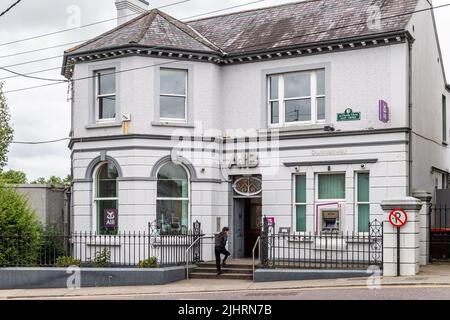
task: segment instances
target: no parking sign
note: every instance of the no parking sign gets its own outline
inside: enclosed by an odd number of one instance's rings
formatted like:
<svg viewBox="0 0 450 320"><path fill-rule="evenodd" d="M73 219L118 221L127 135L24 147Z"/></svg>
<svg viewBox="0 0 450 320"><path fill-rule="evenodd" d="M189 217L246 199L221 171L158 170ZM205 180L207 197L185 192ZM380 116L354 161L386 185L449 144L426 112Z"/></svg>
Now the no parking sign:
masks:
<svg viewBox="0 0 450 320"><path fill-rule="evenodd" d="M401 228L401 227L405 226L408 220L408 216L406 212L404 210L400 209L395 209L394 211L393 209L389 215L389 220L392 225L397 228Z"/></svg>
<svg viewBox="0 0 450 320"><path fill-rule="evenodd" d="M401 261L400 252L401 254L400 247L400 229L405 226L408 221L408 215L404 210L399 208L400 209L395 209L390 212L389 216L389 220L392 225L396 228L397 228L397 276L400 276L401 272L400 271L400 265Z"/></svg>

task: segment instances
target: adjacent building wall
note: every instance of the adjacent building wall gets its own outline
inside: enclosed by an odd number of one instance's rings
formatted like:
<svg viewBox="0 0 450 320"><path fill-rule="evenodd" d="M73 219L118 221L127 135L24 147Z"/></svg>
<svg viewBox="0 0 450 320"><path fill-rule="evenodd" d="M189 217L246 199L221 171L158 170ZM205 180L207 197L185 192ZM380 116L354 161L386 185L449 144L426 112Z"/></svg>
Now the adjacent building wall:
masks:
<svg viewBox="0 0 450 320"><path fill-rule="evenodd" d="M448 145L443 144L442 113L442 95L447 96L447 110L450 106L450 94L445 88L446 81L444 73L442 58L439 51L439 47L432 11L428 10L414 14L408 26L410 32L414 39L411 55L412 61L412 102L412 189L422 189L432 193L434 198L434 191L439 173L431 171L433 167L450 173L450 153ZM422 10L430 7L427 0L420 1L416 10ZM447 112L447 130L449 130L450 112ZM447 133L447 143L450 140L448 131Z"/></svg>
<svg viewBox="0 0 450 320"><path fill-rule="evenodd" d="M45 185L23 184L25 185L17 185L15 189L27 198L32 209L34 209L40 222L44 225L49 226L54 226L62 230L68 231L69 216L66 192L67 192L65 188L52 188L51 186Z"/></svg>

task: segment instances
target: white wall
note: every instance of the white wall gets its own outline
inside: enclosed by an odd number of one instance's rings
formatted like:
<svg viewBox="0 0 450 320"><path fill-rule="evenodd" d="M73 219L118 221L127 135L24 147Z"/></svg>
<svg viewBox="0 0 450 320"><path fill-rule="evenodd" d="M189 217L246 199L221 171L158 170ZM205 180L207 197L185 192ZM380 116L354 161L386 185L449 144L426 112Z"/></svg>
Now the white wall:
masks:
<svg viewBox="0 0 450 320"><path fill-rule="evenodd" d="M449 112L450 108L450 93L446 91L442 63L439 56L438 46L431 11L425 11L414 15L408 26L410 32L415 40L412 47L412 105L413 115L412 120L413 134L412 138L413 156L413 175L412 188L425 190L434 193L435 182L430 168L433 166L450 172L450 153L448 147L442 145L443 134L442 129L442 95L447 95L447 130L450 130L449 124L450 118ZM430 8L427 0L421 0L416 10Z"/></svg>
<svg viewBox="0 0 450 320"><path fill-rule="evenodd" d="M312 65L324 64L330 67L330 90L326 95L332 109L326 124L333 123L338 130L353 130L371 128L405 127L407 123L406 115L407 95L407 44L397 44L383 47L332 53L278 60L232 65L221 67L209 63L195 62L177 62L165 66L170 67L178 67L189 66L193 75L192 89L193 93L191 108L195 109L193 123L197 122L197 132L212 129L258 129L267 127L267 122L262 120L267 114L264 70L275 70L287 67L296 68L307 68ZM129 133L172 134L177 128L153 126L155 98L155 68L146 68L117 74L118 96L121 114L131 114L132 119ZM93 79L75 82L74 123L75 137L81 137L118 134L122 133L121 127L88 129L84 128L89 122L89 112L88 107L93 94L89 87L93 85ZM74 78L82 78L92 76L92 70L120 63L118 69L124 70L174 61L136 56L100 62L77 64ZM378 102L382 98L389 103L391 114L391 122L384 124L378 120ZM341 113L350 107L353 111L362 113L362 120L354 122L336 122L337 113ZM186 129L188 133L194 129Z"/></svg>

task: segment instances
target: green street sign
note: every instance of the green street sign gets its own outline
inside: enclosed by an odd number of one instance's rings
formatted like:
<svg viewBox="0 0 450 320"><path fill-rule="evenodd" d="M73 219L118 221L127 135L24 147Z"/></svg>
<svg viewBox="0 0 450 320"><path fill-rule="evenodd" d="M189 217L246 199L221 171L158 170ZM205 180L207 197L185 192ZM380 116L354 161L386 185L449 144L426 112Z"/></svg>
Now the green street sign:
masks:
<svg viewBox="0 0 450 320"><path fill-rule="evenodd" d="M344 113L341 113L337 114L337 121L357 121L361 120L361 112L352 112L354 111L350 108L347 108Z"/></svg>

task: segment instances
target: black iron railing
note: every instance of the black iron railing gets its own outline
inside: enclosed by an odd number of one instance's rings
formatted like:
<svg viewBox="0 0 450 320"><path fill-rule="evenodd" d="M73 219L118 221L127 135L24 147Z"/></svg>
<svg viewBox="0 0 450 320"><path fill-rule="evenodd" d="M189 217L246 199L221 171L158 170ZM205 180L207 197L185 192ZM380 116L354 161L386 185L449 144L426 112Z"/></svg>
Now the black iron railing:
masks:
<svg viewBox="0 0 450 320"><path fill-rule="evenodd" d="M102 235L91 232L77 232L69 235L53 234L0 234L0 267L62 267L70 265L79 265L85 267L149 267L182 265L186 263L185 251L201 234L195 231L190 231L184 234L175 234L163 235L153 232L121 232L116 235ZM198 262L201 257L201 238L197 248L193 250L188 258L190 262Z"/></svg>
<svg viewBox="0 0 450 320"><path fill-rule="evenodd" d="M450 259L450 208L445 205L437 205L428 209L430 214L429 224L430 232L430 261L435 260L443 260Z"/></svg>
<svg viewBox="0 0 450 320"><path fill-rule="evenodd" d="M261 238L261 267L266 268L320 269L366 269L370 266L377 266L382 268L383 260L383 227L381 222L376 220L369 224L369 233L342 232L317 234L313 233L290 234L286 233L274 234L269 225L265 223L266 232L263 230Z"/></svg>

